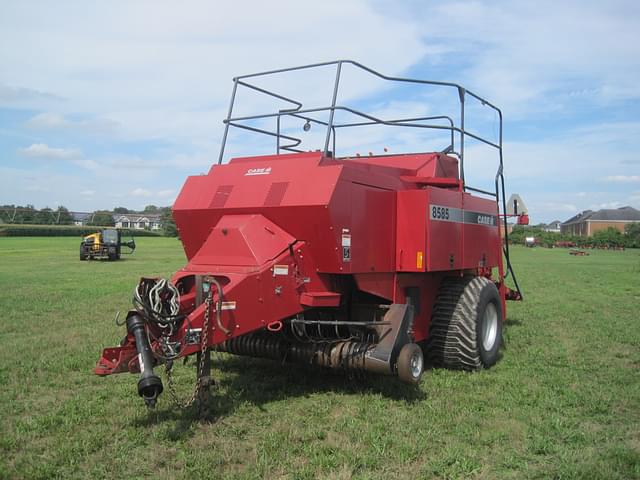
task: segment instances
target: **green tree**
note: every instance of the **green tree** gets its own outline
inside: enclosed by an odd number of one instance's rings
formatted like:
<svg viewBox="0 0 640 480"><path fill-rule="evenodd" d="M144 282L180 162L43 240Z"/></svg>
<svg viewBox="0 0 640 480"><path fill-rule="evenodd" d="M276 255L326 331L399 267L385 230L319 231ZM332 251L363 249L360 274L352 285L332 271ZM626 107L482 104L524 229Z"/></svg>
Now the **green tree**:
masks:
<svg viewBox="0 0 640 480"><path fill-rule="evenodd" d="M153 205L146 205L143 211L145 213L150 213L154 214L161 213L160 209L157 206Z"/></svg>
<svg viewBox="0 0 640 480"><path fill-rule="evenodd" d="M9 204L0 206L0 223L5 223L9 224L14 223L20 223L20 218L18 208L22 208L13 204L7 205Z"/></svg>
<svg viewBox="0 0 640 480"><path fill-rule="evenodd" d="M623 234L617 229L613 227L609 227L605 230L600 230L594 233L593 237L593 241L596 246L611 247L618 247L625 246L625 238Z"/></svg>
<svg viewBox="0 0 640 480"><path fill-rule="evenodd" d="M113 217L111 213L107 211L95 211L92 216L92 217L88 223L88 225L97 226L113 226L115 225Z"/></svg>
<svg viewBox="0 0 640 480"><path fill-rule="evenodd" d="M625 225L625 234L627 246L635 248L640 248L640 222L629 223L629 224Z"/></svg>
<svg viewBox="0 0 640 480"><path fill-rule="evenodd" d="M35 213L34 218L34 223L38 224L45 225L53 224L55 219L52 209L48 207L45 207Z"/></svg>
<svg viewBox="0 0 640 480"><path fill-rule="evenodd" d="M130 210L124 207L117 207L113 209L113 212L119 214L125 214L130 213Z"/></svg>
<svg viewBox="0 0 640 480"><path fill-rule="evenodd" d="M15 223L20 223L31 224L36 223L36 217L37 211L33 205L28 204L24 207L18 206L19 211L18 211Z"/></svg>
<svg viewBox="0 0 640 480"><path fill-rule="evenodd" d="M171 207L161 207L161 221L163 232L165 236L174 237L179 237L177 227L173 218L172 213Z"/></svg>
<svg viewBox="0 0 640 480"><path fill-rule="evenodd" d="M64 225L71 225L74 221L73 217L67 208L63 206L59 206L54 213L56 218L55 220L57 224Z"/></svg>

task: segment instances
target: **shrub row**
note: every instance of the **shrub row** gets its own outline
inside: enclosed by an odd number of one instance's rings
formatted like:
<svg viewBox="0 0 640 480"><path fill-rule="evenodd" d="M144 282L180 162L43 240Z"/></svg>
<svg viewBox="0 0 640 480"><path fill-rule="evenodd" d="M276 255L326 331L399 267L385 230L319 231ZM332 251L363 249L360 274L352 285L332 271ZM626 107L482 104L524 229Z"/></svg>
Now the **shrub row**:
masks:
<svg viewBox="0 0 640 480"><path fill-rule="evenodd" d="M83 236L88 235L109 227L87 226L71 226L49 225L27 225L5 224L0 226L0 237L17 236ZM161 236L161 234L156 232L145 230L137 230L121 229L127 236L130 232L134 237L150 237Z"/></svg>
<svg viewBox="0 0 640 480"><path fill-rule="evenodd" d="M588 237L580 236L575 236L553 232L548 232L539 227L533 226L515 226L513 230L509 235L509 243L524 245L526 237L534 237L536 244L544 247L571 246L583 248L614 248L618 247L633 248L640 248L640 223L638 224L627 224L625 234L611 227L605 230L601 230Z"/></svg>

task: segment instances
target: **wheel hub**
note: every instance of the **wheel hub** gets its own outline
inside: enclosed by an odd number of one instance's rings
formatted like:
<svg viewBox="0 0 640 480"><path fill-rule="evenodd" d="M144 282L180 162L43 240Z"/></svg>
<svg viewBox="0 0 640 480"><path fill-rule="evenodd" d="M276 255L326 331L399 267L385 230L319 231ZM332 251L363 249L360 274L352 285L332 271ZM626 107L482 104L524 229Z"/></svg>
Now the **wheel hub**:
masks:
<svg viewBox="0 0 640 480"><path fill-rule="evenodd" d="M421 374L423 369L423 358L421 354L415 353L411 358L410 365L411 373L414 378L418 378Z"/></svg>
<svg viewBox="0 0 640 480"><path fill-rule="evenodd" d="M482 346L485 351L490 351L494 346L496 341L498 329L498 313L494 303L488 303L483 314L482 327Z"/></svg>

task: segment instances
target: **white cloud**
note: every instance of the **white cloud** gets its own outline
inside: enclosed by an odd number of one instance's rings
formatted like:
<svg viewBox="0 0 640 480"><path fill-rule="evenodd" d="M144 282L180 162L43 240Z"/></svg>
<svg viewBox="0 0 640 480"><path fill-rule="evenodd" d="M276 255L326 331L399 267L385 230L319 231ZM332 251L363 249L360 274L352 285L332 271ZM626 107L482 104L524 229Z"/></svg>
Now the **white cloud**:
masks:
<svg viewBox="0 0 640 480"><path fill-rule="evenodd" d="M135 197L150 197L153 195L152 192L143 188L138 187L131 191L130 194Z"/></svg>
<svg viewBox="0 0 640 480"><path fill-rule="evenodd" d="M108 133L114 133L118 127L118 123L112 120L104 118L95 118L80 120L70 120L63 115L57 113L45 112L36 115L27 121L25 125L31 129L40 130L74 130L89 133L101 134Z"/></svg>
<svg viewBox="0 0 640 480"><path fill-rule="evenodd" d="M578 209L575 204L559 203L548 202L540 205L540 207L544 208L550 211L555 212L572 213L577 211Z"/></svg>
<svg viewBox="0 0 640 480"><path fill-rule="evenodd" d="M591 210L610 209L614 209L622 207L623 205L621 202L617 201L610 201L612 202L607 202L596 204L591 204L588 208Z"/></svg>
<svg viewBox="0 0 640 480"><path fill-rule="evenodd" d="M82 153L79 149L59 148L50 147L46 144L42 143L36 143L27 147L19 149L20 154L27 157L45 159L50 159L67 160L81 157Z"/></svg>
<svg viewBox="0 0 640 480"><path fill-rule="evenodd" d="M215 134L228 100L234 75L339 58L353 58L391 74L400 73L419 60L427 50L422 39L422 25L390 18L365 0L353 0L347 3L336 0L312 3L286 0L275 5L260 1L227 2L221 15L220 5L203 0L184 5L149 1L97 4L77 12L72 22L65 11L47 3L39 5L38 19L32 16L32 6L18 3L7 5L0 20L3 43L14 47L0 51L0 62L13 67L2 72L6 82L35 91L52 91L68 100L56 112L84 112L108 118L123 124L123 133L135 136L204 138ZM342 93L363 91L363 85L344 83ZM313 78L298 87L312 93L316 90ZM151 10L155 21L148 21ZM332 84L324 82L329 92ZM276 22L264 21L276 17Z"/></svg>
<svg viewBox="0 0 640 480"><path fill-rule="evenodd" d="M51 113L40 113L27 121L26 125L32 128L58 128L67 127L69 123L62 115Z"/></svg>
<svg viewBox="0 0 640 480"><path fill-rule="evenodd" d="M62 98L49 92L42 91L30 88L12 86L4 84L0 84L0 106L15 108L16 106L27 107L52 103L57 103L63 100Z"/></svg>
<svg viewBox="0 0 640 480"><path fill-rule="evenodd" d="M93 190L84 190L78 193L83 196L93 196L95 193L95 191Z"/></svg>
<svg viewBox="0 0 640 480"><path fill-rule="evenodd" d="M494 2L478 1L422 2L417 9L414 2L385 4L389 15L425 24L424 39L432 49L446 52L425 59L428 64L455 73L462 83L502 106L508 119L521 118L536 112L562 111L568 108L568 101L580 97L582 101L607 103L640 98L640 86L636 80L640 75L640 45L637 41L637 33L640 28L640 15L637 2L614 0L605 3L595 2L541 0L536 2ZM455 70L462 65L462 71Z"/></svg>
<svg viewBox="0 0 640 480"><path fill-rule="evenodd" d="M95 173L99 171L103 170L100 164L94 160L90 159L79 159L73 161L74 164L82 168Z"/></svg>
<svg viewBox="0 0 640 480"><path fill-rule="evenodd" d="M640 175L612 175L604 177L604 180L610 182L620 182L625 183L640 182Z"/></svg>
<svg viewBox="0 0 640 480"><path fill-rule="evenodd" d="M173 189L164 189L166 190L161 190L157 192L157 196L160 197L170 197L174 195L175 194L175 190Z"/></svg>

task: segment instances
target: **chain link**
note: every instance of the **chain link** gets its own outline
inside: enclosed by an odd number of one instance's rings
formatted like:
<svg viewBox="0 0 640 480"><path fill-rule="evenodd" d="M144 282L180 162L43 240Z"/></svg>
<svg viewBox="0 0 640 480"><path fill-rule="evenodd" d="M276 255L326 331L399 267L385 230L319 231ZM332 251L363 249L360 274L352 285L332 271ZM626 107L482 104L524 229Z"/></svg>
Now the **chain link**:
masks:
<svg viewBox="0 0 640 480"><path fill-rule="evenodd" d="M213 299L213 291L211 287L205 301L205 309L203 325L201 333L200 357L194 389L190 398L186 403L180 400L175 390L172 373L173 362L167 362L165 369L167 380L168 389L171 397L175 405L182 408L187 408L193 405L196 400L200 395L202 388L202 380L206 359L206 355L208 351L207 343L211 306Z"/></svg>

